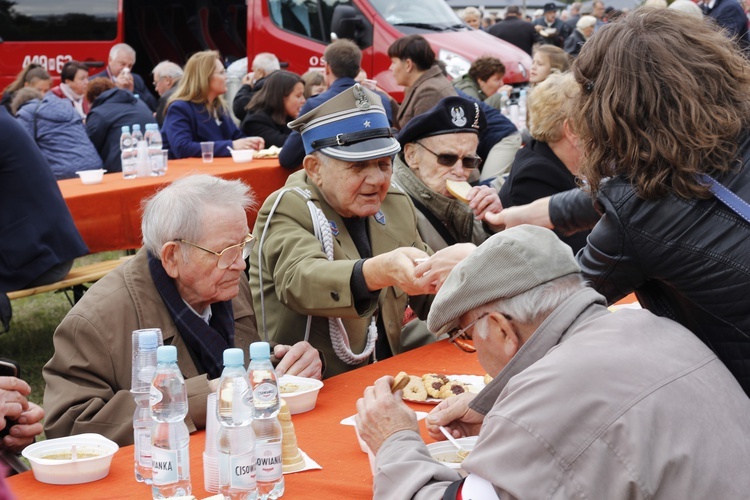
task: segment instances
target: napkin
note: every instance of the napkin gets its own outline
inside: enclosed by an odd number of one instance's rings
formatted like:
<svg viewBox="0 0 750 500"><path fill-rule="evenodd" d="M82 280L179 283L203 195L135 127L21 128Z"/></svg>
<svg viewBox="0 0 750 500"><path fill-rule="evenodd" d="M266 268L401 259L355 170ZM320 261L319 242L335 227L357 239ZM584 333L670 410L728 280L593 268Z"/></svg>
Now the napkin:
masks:
<svg viewBox="0 0 750 500"><path fill-rule="evenodd" d="M304 471L309 470L322 469L322 467L307 455L304 451L300 449L300 452L304 459L305 463L304 468L294 471L288 472L284 472L284 475L286 475Z"/></svg>

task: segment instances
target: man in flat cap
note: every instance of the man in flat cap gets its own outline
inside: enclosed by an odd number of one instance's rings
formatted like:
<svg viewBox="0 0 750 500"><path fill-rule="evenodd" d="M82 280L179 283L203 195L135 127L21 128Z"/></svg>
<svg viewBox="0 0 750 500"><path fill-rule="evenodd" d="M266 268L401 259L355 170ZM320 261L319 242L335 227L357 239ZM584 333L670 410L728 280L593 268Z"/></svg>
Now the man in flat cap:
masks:
<svg viewBox="0 0 750 500"><path fill-rule="evenodd" d="M561 20L557 18L557 5L554 3L546 3L543 9L543 16L533 22L535 29L540 36L542 44L551 44L563 48L564 43L567 38L572 32L569 26Z"/></svg>
<svg viewBox="0 0 750 500"><path fill-rule="evenodd" d="M398 136L402 149L394 161L394 180L411 198L417 210L419 233L434 252L456 243L470 242L479 245L495 232L483 221L484 213L501 211L502 207L497 191L489 186L474 186L467 192L466 201L459 200L447 187L447 181L465 183L473 177L477 179L481 159L476 152L479 140L478 133L486 124L484 113L476 102L457 96L443 98L432 110L415 117L401 130Z"/></svg>
<svg viewBox="0 0 750 500"><path fill-rule="evenodd" d="M325 377L334 375L403 351L411 345L412 340L402 338L401 329L407 303L424 318L432 296L423 296L424 291L413 284L415 259L427 258L429 249L419 236L414 208L407 195L391 186L392 157L400 148L391 131L380 98L358 83L289 124L300 132L306 153L302 170L290 176L284 188L269 196L259 213L254 232L259 241L252 254L250 279L254 301L260 316L259 330L278 343L285 339L306 339L325 355ZM414 341L417 345L433 339L426 333Z"/></svg>
<svg viewBox="0 0 750 500"><path fill-rule="evenodd" d="M491 237L454 268L434 300L427 324L432 330L473 337L479 362L494 379L477 396L468 393L450 398L436 407L426 420L430 437L442 440L438 425L446 426L454 437L478 435L476 446L462 463L466 478L432 459L420 436L414 412L405 405L400 394L390 394L391 376L380 378L357 403L357 429L376 456L374 498L504 499L508 498L603 499L747 498L750 478L745 469L750 458L750 401L729 371L699 339L677 323L642 310L625 309L610 313L603 297L585 285L571 250L549 230L533 226L518 226Z"/></svg>

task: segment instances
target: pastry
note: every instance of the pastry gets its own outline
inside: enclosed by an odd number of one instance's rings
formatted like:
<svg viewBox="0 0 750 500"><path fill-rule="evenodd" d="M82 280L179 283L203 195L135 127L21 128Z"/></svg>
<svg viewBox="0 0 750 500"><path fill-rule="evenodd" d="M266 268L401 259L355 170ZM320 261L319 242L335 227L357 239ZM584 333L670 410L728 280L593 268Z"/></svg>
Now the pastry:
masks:
<svg viewBox="0 0 750 500"><path fill-rule="evenodd" d="M282 431L282 469L284 473L294 472L303 469L305 465L304 458L299 450L293 424L291 420L291 415L287 403L282 398L280 410L278 416Z"/></svg>
<svg viewBox="0 0 750 500"><path fill-rule="evenodd" d="M436 398L440 398L440 390L442 386L449 382L449 379L444 375L432 373L430 374L426 374L422 376L425 388L428 394L432 397Z"/></svg>
<svg viewBox="0 0 750 500"><path fill-rule="evenodd" d="M446 399L453 396L461 394L467 391L467 386L460 382L455 381L451 381L451 382L444 384L439 391L439 395L440 399Z"/></svg>
<svg viewBox="0 0 750 500"><path fill-rule="evenodd" d="M427 392L423 381L420 377L414 376L410 376L408 383L404 389L403 398L410 401L425 401L427 398Z"/></svg>
<svg viewBox="0 0 750 500"><path fill-rule="evenodd" d="M407 385L410 381L409 375L402 371L396 375L391 386L391 392L394 393L399 390L403 390Z"/></svg>
<svg viewBox="0 0 750 500"><path fill-rule="evenodd" d="M484 384L487 385L493 380L493 377L488 374L485 374L484 379Z"/></svg>

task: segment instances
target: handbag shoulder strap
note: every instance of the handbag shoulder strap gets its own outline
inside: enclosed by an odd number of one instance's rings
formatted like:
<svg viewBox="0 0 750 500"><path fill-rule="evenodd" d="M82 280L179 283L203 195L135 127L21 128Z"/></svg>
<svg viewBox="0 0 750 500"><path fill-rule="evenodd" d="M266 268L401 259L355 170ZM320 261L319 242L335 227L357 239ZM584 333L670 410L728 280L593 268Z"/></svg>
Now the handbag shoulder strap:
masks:
<svg viewBox="0 0 750 500"><path fill-rule="evenodd" d="M750 223L750 205L728 188L717 181L707 174L701 174L700 177L702 182L708 186L714 196L726 206L747 222Z"/></svg>

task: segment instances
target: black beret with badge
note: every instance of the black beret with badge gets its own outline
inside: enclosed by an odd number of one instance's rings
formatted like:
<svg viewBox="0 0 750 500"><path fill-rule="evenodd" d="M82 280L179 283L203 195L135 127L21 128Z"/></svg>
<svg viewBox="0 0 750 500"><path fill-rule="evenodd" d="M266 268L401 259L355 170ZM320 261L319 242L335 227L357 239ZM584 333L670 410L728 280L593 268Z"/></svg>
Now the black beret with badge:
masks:
<svg viewBox="0 0 750 500"><path fill-rule="evenodd" d="M548 3L544 5L543 10L544 13L550 12L554 11L555 13L558 9L557 5L554 3Z"/></svg>
<svg viewBox="0 0 750 500"><path fill-rule="evenodd" d="M450 96L442 99L438 104L428 111L411 119L400 132L397 138L402 147L406 144L414 142L422 138L439 135L458 133L473 133L477 134L486 127L486 118L478 103L458 96Z"/></svg>

